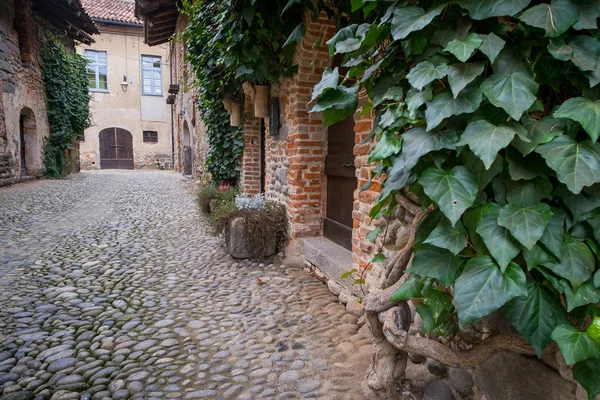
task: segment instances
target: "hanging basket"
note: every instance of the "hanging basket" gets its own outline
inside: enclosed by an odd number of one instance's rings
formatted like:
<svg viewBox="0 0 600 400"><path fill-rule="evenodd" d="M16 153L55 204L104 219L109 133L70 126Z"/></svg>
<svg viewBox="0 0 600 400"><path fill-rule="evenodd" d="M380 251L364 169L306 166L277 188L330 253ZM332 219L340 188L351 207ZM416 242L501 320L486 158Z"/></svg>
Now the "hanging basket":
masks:
<svg viewBox="0 0 600 400"><path fill-rule="evenodd" d="M265 85L254 85L255 93L254 103L255 111L255 117L260 118L269 118L269 86Z"/></svg>
<svg viewBox="0 0 600 400"><path fill-rule="evenodd" d="M230 103L230 108L229 112L230 118L230 125L233 127L239 127L241 124L241 108L239 103Z"/></svg>

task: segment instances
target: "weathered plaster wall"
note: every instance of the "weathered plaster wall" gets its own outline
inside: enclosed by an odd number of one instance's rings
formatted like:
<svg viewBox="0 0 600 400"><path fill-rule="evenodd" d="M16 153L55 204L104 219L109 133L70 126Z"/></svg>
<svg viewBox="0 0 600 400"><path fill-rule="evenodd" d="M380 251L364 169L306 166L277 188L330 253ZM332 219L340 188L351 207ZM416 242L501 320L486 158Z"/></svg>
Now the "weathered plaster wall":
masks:
<svg viewBox="0 0 600 400"><path fill-rule="evenodd" d="M90 105L92 115L93 125L85 131L85 139L81 144L80 156L83 169L100 169L99 134L104 128L116 127L128 130L133 135L134 168L155 168L160 167L171 168L171 107L165 103L169 87L169 44L151 47L143 43L143 27L97 24L102 34L95 36L96 42L89 46L79 45L77 51L83 55L85 49L107 51L107 68L108 92L91 92L92 98ZM158 96L142 95L141 78L141 55L161 56L162 66L162 95ZM145 130L158 132L158 143L143 143L143 134ZM123 76L127 77L128 85L126 93L121 88Z"/></svg>
<svg viewBox="0 0 600 400"><path fill-rule="evenodd" d="M38 176L43 172L43 157L44 139L49 136L49 129L44 88L40 66L40 52L46 36L55 30L52 25L32 10L30 0L8 0L0 2L0 79L2 91L0 103L0 185L13 183L19 179L21 167L20 148L20 119L22 114L26 114L25 145L27 175ZM57 37L62 37L67 48L73 48L73 42L64 38L64 34Z"/></svg>

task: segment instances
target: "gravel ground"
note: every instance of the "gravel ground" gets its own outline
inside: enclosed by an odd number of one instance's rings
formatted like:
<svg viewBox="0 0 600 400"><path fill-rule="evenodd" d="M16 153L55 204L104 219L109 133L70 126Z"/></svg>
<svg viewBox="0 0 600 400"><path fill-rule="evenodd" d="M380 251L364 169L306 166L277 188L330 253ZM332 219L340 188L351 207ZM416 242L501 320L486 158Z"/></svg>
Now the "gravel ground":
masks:
<svg viewBox="0 0 600 400"><path fill-rule="evenodd" d="M299 268L287 267L276 260L265 264L231 259L223 248L223 240L211 235L195 205L191 182L176 174L163 171L100 171L81 173L60 181L38 181L0 189L0 400L31 399L73 400L86 399L298 399L302 398L361 399L358 389L370 356L370 342L365 332L325 286Z"/></svg>

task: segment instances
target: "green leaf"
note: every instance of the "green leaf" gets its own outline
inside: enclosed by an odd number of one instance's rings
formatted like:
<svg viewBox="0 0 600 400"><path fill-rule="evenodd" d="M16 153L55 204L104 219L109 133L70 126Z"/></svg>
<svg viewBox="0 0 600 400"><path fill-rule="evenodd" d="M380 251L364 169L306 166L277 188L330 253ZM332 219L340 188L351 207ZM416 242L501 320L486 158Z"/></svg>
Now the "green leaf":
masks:
<svg viewBox="0 0 600 400"><path fill-rule="evenodd" d="M540 239L552 215L550 208L547 204L539 204L527 207L522 207L512 204L508 204L500 210L498 217L498 224L508 229L512 236L516 239L528 249L531 249Z"/></svg>
<svg viewBox="0 0 600 400"><path fill-rule="evenodd" d="M457 135L454 131L430 132L426 132L424 128L413 128L402 135L403 141L403 149L401 154L393 160L393 165L388 175L391 176L403 172L407 172L411 170L421 158L431 152L445 149L454 150L457 139Z"/></svg>
<svg viewBox="0 0 600 400"><path fill-rule="evenodd" d="M394 40L398 40L406 38L411 32L418 31L430 24L432 20L442 12L445 6L443 4L432 8L426 12L422 8L416 7L398 7L394 13L391 25L391 32Z"/></svg>
<svg viewBox="0 0 600 400"><path fill-rule="evenodd" d="M402 147L402 138L397 136L394 132L386 130L382 135L376 146L370 154L368 161L370 163L380 161L393 155L397 154L401 151Z"/></svg>
<svg viewBox="0 0 600 400"><path fill-rule="evenodd" d="M574 290L568 282L565 282L564 289L565 287L565 295L567 303L567 311L570 312L576 308L582 306L589 304L597 304L600 300L600 290L596 289L591 283L585 282L580 285Z"/></svg>
<svg viewBox="0 0 600 400"><path fill-rule="evenodd" d="M566 135L562 135L543 145L538 146L536 150L546 161L547 165L556 172L558 180L566 185L571 192L579 194L584 187L600 182L600 146L596 143L589 141L578 143L572 138Z"/></svg>
<svg viewBox="0 0 600 400"><path fill-rule="evenodd" d="M600 393L600 360L594 359L587 359L579 362L574 365L572 370L573 378L579 382L583 388L587 391L589 400L594 400Z"/></svg>
<svg viewBox="0 0 600 400"><path fill-rule="evenodd" d="M522 13L519 19L529 25L539 28L544 29L547 37L557 37L561 35L579 19L579 11L576 5L569 0L554 0L549 4L540 4L529 9Z"/></svg>
<svg viewBox="0 0 600 400"><path fill-rule="evenodd" d="M376 227L376 228L370 231L366 236L367 240L368 240L373 243L375 242L378 236L382 233L383 233L383 229L380 227Z"/></svg>
<svg viewBox="0 0 600 400"><path fill-rule="evenodd" d="M486 35L479 35L483 41L479 49L481 52L487 56L491 63L494 63L496 58L505 45L505 41L493 33Z"/></svg>
<svg viewBox="0 0 600 400"><path fill-rule="evenodd" d="M547 117L538 120L525 115L523 118L524 123L523 124L527 131L530 142L527 142L518 137L514 139L513 144L523 155L527 155L537 148L541 144L549 143L554 137L559 136L565 131L562 128L559 120Z"/></svg>
<svg viewBox="0 0 600 400"><path fill-rule="evenodd" d="M492 313L514 298L527 294L525 274L518 265L510 263L504 274L490 256L480 256L468 261L463 272L456 280L454 294L454 302L458 313L460 326L464 328L467 324Z"/></svg>
<svg viewBox="0 0 600 400"><path fill-rule="evenodd" d="M409 279L397 289L391 297L390 300L392 302L405 301L413 298L417 298L421 297L421 285L420 278L415 275L411 275Z"/></svg>
<svg viewBox="0 0 600 400"><path fill-rule="evenodd" d="M551 338L557 343L566 362L569 365L591 358L598 358L600 355L600 347L590 338L586 332L582 332L571 326L567 325L559 325L552 333Z"/></svg>
<svg viewBox="0 0 600 400"><path fill-rule="evenodd" d="M443 320L444 316L447 316L449 311L453 310L452 297L448 293L444 291L439 287L435 288L429 289L423 291L423 302L431 311L434 318L438 327Z"/></svg>
<svg viewBox="0 0 600 400"><path fill-rule="evenodd" d="M554 114L555 117L560 118L567 118L580 123L592 140L595 143L600 135L600 100L594 101L581 97L567 99Z"/></svg>
<svg viewBox="0 0 600 400"><path fill-rule="evenodd" d="M419 91L425 86L435 80L440 79L446 76L448 67L446 64L441 64L435 65L428 61L423 61L412 68L407 75L407 78L410 84Z"/></svg>
<svg viewBox="0 0 600 400"><path fill-rule="evenodd" d="M448 81L454 97L455 99L461 91L470 83L482 74L484 70L484 64L481 63L451 64L447 69Z"/></svg>
<svg viewBox="0 0 600 400"><path fill-rule="evenodd" d="M437 279L447 287L452 285L456 277L458 271L463 261L447 250L428 244L424 244L418 248L414 254L414 259L412 265L408 271L412 274Z"/></svg>
<svg viewBox="0 0 600 400"><path fill-rule="evenodd" d="M531 250L525 249L523 251L523 257L525 260L528 270L531 270L536 267L544 264L550 262L555 262L556 260L551 253L547 251L542 245L536 244ZM561 286L561 291L563 290Z"/></svg>
<svg viewBox="0 0 600 400"><path fill-rule="evenodd" d="M364 6L365 0L351 0L351 4L352 8L351 11L354 12L358 10Z"/></svg>
<svg viewBox="0 0 600 400"><path fill-rule="evenodd" d="M346 279L350 277L353 273L357 272L357 270L356 269L352 269L352 270L345 272L342 274L340 276L341 279Z"/></svg>
<svg viewBox="0 0 600 400"><path fill-rule="evenodd" d="M561 210L555 210L540 240L556 257L560 258L564 241L564 231L565 213Z"/></svg>
<svg viewBox="0 0 600 400"><path fill-rule="evenodd" d="M425 113L427 124L427 131L434 129L445 119L451 116L475 112L478 108L482 100L482 96L481 91L477 88L470 88L460 92L458 96L454 98L449 90L444 90L435 96L431 102L427 103L427 109Z"/></svg>
<svg viewBox="0 0 600 400"><path fill-rule="evenodd" d="M531 0L459 0L458 2L460 6L468 10L470 17L476 20L481 20L492 17L503 16L513 16L525 8L529 4Z"/></svg>
<svg viewBox="0 0 600 400"><path fill-rule="evenodd" d="M501 207L495 203L487 203L482 209L481 216L477 225L476 231L481 237L490 253L498 264L503 273L512 260L521 252L517 241L512 237L507 229L498 224L498 217Z"/></svg>
<svg viewBox="0 0 600 400"><path fill-rule="evenodd" d="M534 283L528 285L528 291L526 296L516 298L507 303L503 309L504 313L514 327L535 349L538 357L541 357L543 351L546 346L552 343L551 334L559 324L568 324L567 316L564 309L557 298L547 289Z"/></svg>
<svg viewBox="0 0 600 400"><path fill-rule="evenodd" d="M457 166L448 171L441 170L436 168L428 168L421 176L419 181L428 197L437 203L440 209L454 226L466 209L472 206L478 193L478 183L470 171L465 166Z"/></svg>
<svg viewBox="0 0 600 400"><path fill-rule="evenodd" d="M479 183L479 192L486 188L491 181L503 170L503 158L500 156L496 158L496 160L489 169L486 169L482 161L471 152L467 152L462 156L466 158L465 159L465 164L473 174Z"/></svg>
<svg viewBox="0 0 600 400"><path fill-rule="evenodd" d="M303 23L300 23L292 32L285 42L283 46L284 47L285 47L291 44L299 43L303 37L306 31L306 29Z"/></svg>
<svg viewBox="0 0 600 400"><path fill-rule="evenodd" d="M447 218L442 218L440 223L423 243L429 243L435 246L449 250L452 254L457 255L467 246L466 236L467 233L462 224L458 221L455 226L452 226L450 222Z"/></svg>
<svg viewBox="0 0 600 400"><path fill-rule="evenodd" d="M506 149L505 154L508 165L509 174L512 180L516 181L521 180L529 180L533 179L544 172L544 170L550 171L546 166L544 161L539 154L534 153L524 157L515 149L511 147Z"/></svg>
<svg viewBox="0 0 600 400"><path fill-rule="evenodd" d="M572 240L563 244L561 248L560 261L555 263L547 263L543 266L549 269L557 275L569 280L572 286L576 287L590 278L595 270L595 259L589 247L583 243Z"/></svg>
<svg viewBox="0 0 600 400"><path fill-rule="evenodd" d="M418 91L415 89L410 89L407 93L405 101L409 114L409 118L414 119L416 118L418 108L422 105L432 100L432 90L429 86L422 91Z"/></svg>
<svg viewBox="0 0 600 400"><path fill-rule="evenodd" d="M358 104L358 100L356 95L355 88L338 87L334 89L328 89L323 92L316 105L312 108L311 112L316 112L323 111L323 116L324 126L328 127L353 115L356 111Z"/></svg>
<svg viewBox="0 0 600 400"><path fill-rule="evenodd" d="M574 222L580 222L584 216L600 206L600 197L594 194L590 194L584 191L580 194L576 195L567 190L563 187L559 187L556 192L556 193L563 201L571 213Z"/></svg>
<svg viewBox="0 0 600 400"><path fill-rule="evenodd" d="M463 40L455 39L449 42L443 51L447 51L454 55L458 60L464 63L470 58L477 49L481 46L483 42L481 38L476 33L471 33Z"/></svg>
<svg viewBox="0 0 600 400"><path fill-rule="evenodd" d="M600 0L579 0L574 2L576 2L579 9L579 20L572 27L577 30L590 29L594 29L598 28L597 24L597 20L600 15Z"/></svg>
<svg viewBox="0 0 600 400"><path fill-rule="evenodd" d="M283 9L281 13L282 16L286 11L287 11L295 4L301 3L302 0L289 0Z"/></svg>
<svg viewBox="0 0 600 400"><path fill-rule="evenodd" d="M506 196L507 201L512 204L523 207L532 206L542 201L542 200L551 198L551 194L553 187L552 183L544 175L533 180L527 181L507 181L505 185L507 189Z"/></svg>
<svg viewBox="0 0 600 400"><path fill-rule="evenodd" d="M380 263L386 261L386 259L387 259L385 255L381 253L378 253L372 258L371 263Z"/></svg>
<svg viewBox="0 0 600 400"><path fill-rule="evenodd" d="M421 304L417 305L416 310L420 315L423 322L423 328L425 333L429 332L435 329L437 325L436 321L432 312L425 304L421 303Z"/></svg>
<svg viewBox="0 0 600 400"><path fill-rule="evenodd" d="M321 95L326 89L333 89L337 88L339 80L339 73L337 67L332 70L327 67L324 71L320 82L316 85L314 87L311 99L311 102Z"/></svg>
<svg viewBox="0 0 600 400"><path fill-rule="evenodd" d="M489 169L496 158L499 151L507 146L512 140L516 133L512 128L504 125L496 126L484 120L477 120L469 124L462 135L460 141L455 145L460 146L468 145L475 155L477 155L483 162L486 168Z"/></svg>
<svg viewBox="0 0 600 400"><path fill-rule="evenodd" d="M524 73L520 72L516 72L511 74L494 74L484 81L481 85L481 89L483 93L489 100L494 105L503 109L515 120L519 120L524 112L528 110L535 102L538 85L531 77Z"/></svg>

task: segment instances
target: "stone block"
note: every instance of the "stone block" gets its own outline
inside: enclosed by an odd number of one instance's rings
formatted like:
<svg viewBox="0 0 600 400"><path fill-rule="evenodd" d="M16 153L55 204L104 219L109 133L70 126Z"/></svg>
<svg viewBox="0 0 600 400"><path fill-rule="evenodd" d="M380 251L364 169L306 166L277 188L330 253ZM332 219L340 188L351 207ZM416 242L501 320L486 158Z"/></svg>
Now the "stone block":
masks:
<svg viewBox="0 0 600 400"><path fill-rule="evenodd" d="M245 230L243 218L239 217L232 220L226 229L225 233L226 245L231 257L240 259L253 258L263 258L271 256L276 253L277 248L276 247L277 242L275 232L271 230L269 230L272 234L272 240L267 240L267 244L266 248L262 254L256 254L256 249L252 249L248 239L249 235Z"/></svg>
<svg viewBox="0 0 600 400"><path fill-rule="evenodd" d="M559 373L547 366L539 360L514 353L504 352L496 355L478 367L475 372L474 380L482 395L488 400L554 400L577 399L576 392L576 385L561 377Z"/></svg>

